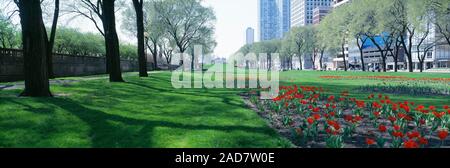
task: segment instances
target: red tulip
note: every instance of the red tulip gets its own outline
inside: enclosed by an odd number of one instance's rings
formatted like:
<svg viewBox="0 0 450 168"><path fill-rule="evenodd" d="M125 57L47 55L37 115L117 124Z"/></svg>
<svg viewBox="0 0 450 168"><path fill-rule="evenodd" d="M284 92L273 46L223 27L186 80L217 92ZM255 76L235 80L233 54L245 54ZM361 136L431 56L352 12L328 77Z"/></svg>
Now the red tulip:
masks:
<svg viewBox="0 0 450 168"><path fill-rule="evenodd" d="M375 140L368 138L366 140L367 145L373 145L377 142Z"/></svg>
<svg viewBox="0 0 450 168"><path fill-rule="evenodd" d="M344 118L344 120L348 122L352 122L353 121L353 117L350 115L345 115Z"/></svg>
<svg viewBox="0 0 450 168"><path fill-rule="evenodd" d="M318 113L320 110L320 108L318 107L314 108L311 110L315 113Z"/></svg>
<svg viewBox="0 0 450 168"><path fill-rule="evenodd" d="M391 122L395 122L397 119L395 117L391 116L388 117L388 118Z"/></svg>
<svg viewBox="0 0 450 168"><path fill-rule="evenodd" d="M314 114L313 117L315 120L320 120L321 116L318 114Z"/></svg>
<svg viewBox="0 0 450 168"><path fill-rule="evenodd" d="M426 124L426 120L424 119L420 119L420 121L419 121L421 125L425 125Z"/></svg>
<svg viewBox="0 0 450 168"><path fill-rule="evenodd" d="M435 111L436 109L436 107L434 106L429 106L429 108L431 111Z"/></svg>
<svg viewBox="0 0 450 168"><path fill-rule="evenodd" d="M449 105L445 105L442 107L446 110L449 109Z"/></svg>
<svg viewBox="0 0 450 168"><path fill-rule="evenodd" d="M309 103L305 100L301 100L301 104L305 105Z"/></svg>
<svg viewBox="0 0 450 168"><path fill-rule="evenodd" d="M334 111L332 112L330 112L330 116L335 116L336 114Z"/></svg>
<svg viewBox="0 0 450 168"><path fill-rule="evenodd" d="M419 137L419 143L422 145L427 145L428 144L428 140L427 139L423 137Z"/></svg>
<svg viewBox="0 0 450 168"><path fill-rule="evenodd" d="M423 110L425 107L424 105L420 105L418 106L417 106L416 110L419 111Z"/></svg>
<svg viewBox="0 0 450 168"><path fill-rule="evenodd" d="M328 101L334 101L335 97L336 96L333 95L329 96Z"/></svg>
<svg viewBox="0 0 450 168"><path fill-rule="evenodd" d="M402 119L406 118L407 116L407 114L402 113L398 113L398 117Z"/></svg>
<svg viewBox="0 0 450 168"><path fill-rule="evenodd" d="M357 107L362 108L366 107L365 106L365 102L363 101L356 101L356 103Z"/></svg>
<svg viewBox="0 0 450 168"><path fill-rule="evenodd" d="M418 131L415 131L407 133L407 135L409 138L410 139L419 138L421 136L419 132Z"/></svg>
<svg viewBox="0 0 450 168"><path fill-rule="evenodd" d="M442 139L442 141L446 139L448 135L448 131L446 130L440 130L438 133L438 137L439 137L441 141Z"/></svg>
<svg viewBox="0 0 450 168"><path fill-rule="evenodd" d="M419 148L419 145L413 140L409 140L404 142L404 147L407 148Z"/></svg>
<svg viewBox="0 0 450 168"><path fill-rule="evenodd" d="M394 125L394 129L397 131L398 131L402 128L400 126L396 125Z"/></svg>
<svg viewBox="0 0 450 168"><path fill-rule="evenodd" d="M357 122L363 121L361 120L364 119L360 116L358 114L357 117L356 115L354 120Z"/></svg>
<svg viewBox="0 0 450 168"><path fill-rule="evenodd" d="M383 125L380 125L379 127L379 131L382 132L386 132L387 131L387 127Z"/></svg>
<svg viewBox="0 0 450 168"><path fill-rule="evenodd" d="M437 112L433 112L433 115L437 118L441 119L446 113L444 112L439 113Z"/></svg>
<svg viewBox="0 0 450 168"><path fill-rule="evenodd" d="M311 125L315 122L314 118L311 118L311 117L307 119L307 122Z"/></svg>
<svg viewBox="0 0 450 168"><path fill-rule="evenodd" d="M377 102L373 102L372 105L373 107L379 109L383 107Z"/></svg>
<svg viewBox="0 0 450 168"><path fill-rule="evenodd" d="M394 137L401 138L404 136L402 132L396 131L397 132L393 132L392 134Z"/></svg>

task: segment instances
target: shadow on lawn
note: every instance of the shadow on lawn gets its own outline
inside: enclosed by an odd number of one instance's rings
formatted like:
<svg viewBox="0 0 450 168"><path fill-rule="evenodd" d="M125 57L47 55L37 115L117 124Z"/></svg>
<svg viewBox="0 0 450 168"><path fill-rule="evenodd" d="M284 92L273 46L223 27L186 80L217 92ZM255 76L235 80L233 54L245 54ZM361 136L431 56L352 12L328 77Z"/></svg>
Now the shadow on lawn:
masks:
<svg viewBox="0 0 450 168"><path fill-rule="evenodd" d="M90 127L90 135L92 143L92 147L152 147L152 132L154 127L166 127L190 130L217 130L226 132L233 131L241 131L265 134L269 134L273 131L269 128L245 126L230 126L200 125L188 125L165 121L158 121L146 120L124 117L117 115L108 114L102 111L90 109L79 104L79 103L69 99L59 98L55 98L47 100L37 99L41 103L54 105L76 116L84 122ZM112 122L117 122L129 126L137 126L142 128L140 129L134 129L122 127L112 124ZM35 112L33 108L28 108L26 111ZM15 101L10 101L14 103L19 103ZM21 102L20 105L24 105Z"/></svg>

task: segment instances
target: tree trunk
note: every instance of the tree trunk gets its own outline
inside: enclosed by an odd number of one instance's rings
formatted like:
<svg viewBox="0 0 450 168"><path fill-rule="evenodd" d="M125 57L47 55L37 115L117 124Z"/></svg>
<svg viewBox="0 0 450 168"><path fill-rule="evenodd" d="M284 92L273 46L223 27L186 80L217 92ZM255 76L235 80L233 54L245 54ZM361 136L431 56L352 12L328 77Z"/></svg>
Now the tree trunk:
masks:
<svg viewBox="0 0 450 168"><path fill-rule="evenodd" d="M394 72L398 72L398 62L397 58L393 58L395 59L394 62L394 70L395 68Z"/></svg>
<svg viewBox="0 0 450 168"><path fill-rule="evenodd" d="M53 70L53 53L54 41L55 41L57 25L59 16L59 7L60 5L59 0L55 0L55 6L53 20L51 30L50 37L48 41L47 52L47 62L49 78L51 79L55 78L55 76Z"/></svg>
<svg viewBox="0 0 450 168"><path fill-rule="evenodd" d="M300 65L299 66L300 70L303 70L302 61L302 57L303 56L299 55L299 61Z"/></svg>
<svg viewBox="0 0 450 168"><path fill-rule="evenodd" d="M362 48L364 44L365 41L361 41L360 43L360 38L358 37L356 38L357 42L357 45L360 52L361 66L363 71L366 71L364 59L364 55L363 48Z"/></svg>
<svg viewBox="0 0 450 168"><path fill-rule="evenodd" d="M42 18L42 12L40 4L40 0L19 0L17 4L19 8L21 21L22 31L24 65L25 88L21 95L21 96L42 97L51 97L48 74L47 58L47 45L46 32Z"/></svg>
<svg viewBox="0 0 450 168"><path fill-rule="evenodd" d="M320 69L323 70L323 59L324 51L322 48L320 57L319 61L320 65Z"/></svg>
<svg viewBox="0 0 450 168"><path fill-rule="evenodd" d="M348 70L347 67L346 59L345 56L346 58L345 53L345 46L343 45L345 45L344 43L341 47L342 49L342 53L344 65L344 70L347 71Z"/></svg>
<svg viewBox="0 0 450 168"><path fill-rule="evenodd" d="M114 4L115 0L105 0L102 4L102 10L103 16L102 20L104 29L105 36L106 56L108 73L109 73L110 82L124 82L121 72L119 42L116 29L115 18L115 11Z"/></svg>
<svg viewBox="0 0 450 168"><path fill-rule="evenodd" d="M133 4L135 9L136 15L137 30L138 48L138 52L139 72L139 76L142 77L148 77L147 68L147 61L145 53L145 40L144 31L145 33L144 26L143 6L143 0L133 0Z"/></svg>

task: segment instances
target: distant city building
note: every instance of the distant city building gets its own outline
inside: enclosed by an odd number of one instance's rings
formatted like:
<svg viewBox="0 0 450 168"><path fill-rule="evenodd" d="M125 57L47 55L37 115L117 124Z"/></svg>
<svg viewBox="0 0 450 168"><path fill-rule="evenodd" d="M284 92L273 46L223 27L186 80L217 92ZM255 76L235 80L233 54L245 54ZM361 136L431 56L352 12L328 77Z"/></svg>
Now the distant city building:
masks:
<svg viewBox="0 0 450 168"><path fill-rule="evenodd" d="M290 27L290 0L258 0L258 15L259 37L260 41L264 41L269 40L282 38L285 33L289 31Z"/></svg>
<svg viewBox="0 0 450 168"><path fill-rule="evenodd" d="M304 26L313 24L314 14L313 15L313 10L317 7L330 7L332 4L332 0L291 0L291 6L290 4L291 10L291 27L293 27Z"/></svg>
<svg viewBox="0 0 450 168"><path fill-rule="evenodd" d="M318 6L320 7L316 7L313 11L313 24L315 25L319 24L326 15L330 12L332 8L328 6Z"/></svg>
<svg viewBox="0 0 450 168"><path fill-rule="evenodd" d="M246 44L253 44L255 40L254 39L254 29L250 27L246 29Z"/></svg>
<svg viewBox="0 0 450 168"><path fill-rule="evenodd" d="M346 3L348 3L352 1L353 0L333 0L333 8L339 7L340 6Z"/></svg>

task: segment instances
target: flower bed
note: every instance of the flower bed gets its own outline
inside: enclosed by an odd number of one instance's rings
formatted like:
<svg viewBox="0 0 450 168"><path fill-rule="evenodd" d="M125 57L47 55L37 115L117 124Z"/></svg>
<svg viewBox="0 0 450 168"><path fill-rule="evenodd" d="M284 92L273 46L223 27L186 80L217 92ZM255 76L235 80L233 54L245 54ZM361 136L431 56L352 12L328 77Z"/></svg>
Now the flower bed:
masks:
<svg viewBox="0 0 450 168"><path fill-rule="evenodd" d="M344 92L339 95L332 95L326 94L322 88L302 86L295 86L284 86L280 87L280 96L272 100L259 100L257 96L257 92L250 93L247 97L252 107L259 112L259 114L270 122L272 127L276 129L280 133L288 138L296 145L300 147L304 147L321 148L325 147L332 148L354 147L361 148L365 147L392 148L418 148L441 147L448 147L448 132L450 117L450 109L447 104L439 108L432 106L426 107L422 105L407 101L399 102L392 101L388 96L369 94L367 100L360 100L349 97L349 92Z"/></svg>
<svg viewBox="0 0 450 168"><path fill-rule="evenodd" d="M422 96L426 95L435 96L450 96L450 84L448 83L439 82L421 81L392 81L388 82L381 82L381 83L362 86L357 90L364 92L375 93L373 92L380 93L402 94L413 95L418 95Z"/></svg>
<svg viewBox="0 0 450 168"><path fill-rule="evenodd" d="M420 78L415 78L400 76L320 76L320 78L325 79L334 79L332 80L341 79L362 79L381 80L395 80L406 81L404 80L413 81L426 81L445 82L450 82L450 78L424 78L426 77Z"/></svg>

